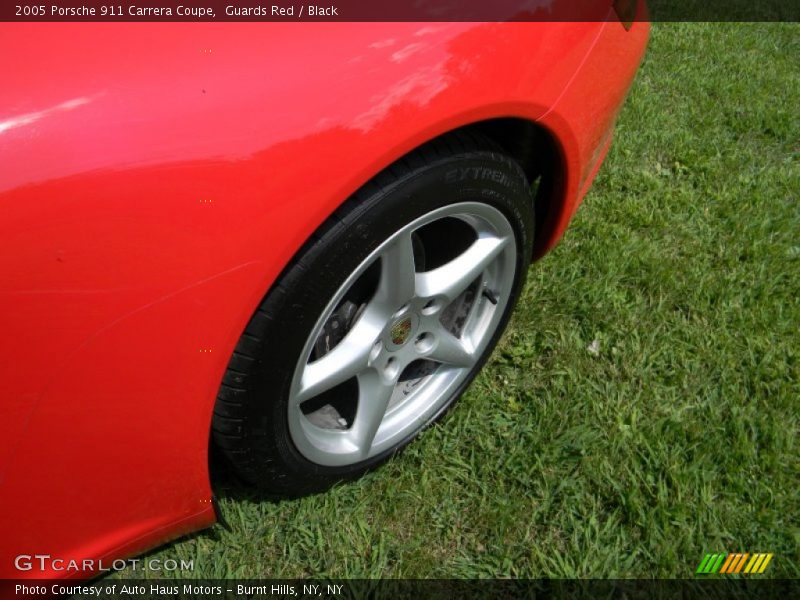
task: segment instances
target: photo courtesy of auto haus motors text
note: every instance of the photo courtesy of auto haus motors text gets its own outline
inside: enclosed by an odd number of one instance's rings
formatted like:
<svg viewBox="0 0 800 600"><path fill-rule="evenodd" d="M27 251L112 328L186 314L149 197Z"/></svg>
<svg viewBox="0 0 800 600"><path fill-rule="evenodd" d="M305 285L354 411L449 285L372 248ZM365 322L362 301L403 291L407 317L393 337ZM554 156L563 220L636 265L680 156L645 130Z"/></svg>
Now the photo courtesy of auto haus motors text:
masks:
<svg viewBox="0 0 800 600"><path fill-rule="evenodd" d="M296 597L300 598L329 599L343 597L345 590L345 584L305 584L275 583L259 585L250 583L214 584L207 584L200 582L175 584L171 583L136 583L121 582L87 585L58 583L30 585L16 583L15 592L16 597L43 597L66 596L79 600L94 598L119 598L129 600L158 599L172 599L177 597L202 598L291 598Z"/></svg>

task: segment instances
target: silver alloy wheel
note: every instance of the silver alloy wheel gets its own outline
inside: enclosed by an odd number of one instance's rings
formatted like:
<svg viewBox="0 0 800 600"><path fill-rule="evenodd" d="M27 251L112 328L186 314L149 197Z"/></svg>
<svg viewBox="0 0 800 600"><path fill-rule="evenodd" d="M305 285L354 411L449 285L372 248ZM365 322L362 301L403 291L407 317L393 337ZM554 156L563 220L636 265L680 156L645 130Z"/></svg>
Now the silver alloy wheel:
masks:
<svg viewBox="0 0 800 600"><path fill-rule="evenodd" d="M517 252L513 228L502 212L484 203L464 202L436 209L400 229L369 255L339 288L312 329L295 368L290 391L288 420L291 438L300 453L314 463L327 466L344 466L364 461L403 442L438 414L481 358L500 323L511 294L515 276ZM425 272L416 263L413 236L422 228L443 219L455 219L469 226L475 238L460 254ZM351 318L346 334L322 355L315 355L315 348L349 290L379 261L380 271L374 292ZM332 410L334 418L311 417L303 407L349 381L355 391L355 408L349 421Z"/></svg>

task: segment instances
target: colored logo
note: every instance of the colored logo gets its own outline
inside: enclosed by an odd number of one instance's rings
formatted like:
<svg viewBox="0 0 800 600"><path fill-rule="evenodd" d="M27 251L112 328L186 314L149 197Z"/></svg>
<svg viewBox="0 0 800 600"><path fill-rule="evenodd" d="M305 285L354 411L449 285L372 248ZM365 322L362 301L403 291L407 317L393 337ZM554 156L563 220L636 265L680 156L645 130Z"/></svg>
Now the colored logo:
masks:
<svg viewBox="0 0 800 600"><path fill-rule="evenodd" d="M696 570L696 574L731 574L738 573L749 574L764 573L773 556L773 553L757 553L753 554L745 553L729 553L727 554L706 554Z"/></svg>
<svg viewBox="0 0 800 600"><path fill-rule="evenodd" d="M392 343L398 346L403 345L407 341L412 328L411 318L407 317L392 325L390 332Z"/></svg>

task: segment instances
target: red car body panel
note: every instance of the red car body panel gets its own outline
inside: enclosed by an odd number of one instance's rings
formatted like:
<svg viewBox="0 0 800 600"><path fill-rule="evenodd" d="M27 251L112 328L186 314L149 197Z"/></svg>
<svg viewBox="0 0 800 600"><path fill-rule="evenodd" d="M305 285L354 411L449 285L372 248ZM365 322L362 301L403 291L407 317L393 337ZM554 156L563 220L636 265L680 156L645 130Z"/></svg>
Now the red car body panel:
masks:
<svg viewBox="0 0 800 600"><path fill-rule="evenodd" d="M280 272L313 231L356 189L398 158L428 140L461 126L496 117L515 117L541 123L557 141L562 169L536 249L540 256L557 242L602 160L616 116L644 51L649 26L636 22L630 32L613 20L589 23L196 24L138 23L1 25L0 30L0 246L0 416L0 577L86 577L98 569L17 571L14 556L41 553L65 559L113 559L139 552L214 522L207 456L211 416L220 381L234 346L254 310Z"/></svg>

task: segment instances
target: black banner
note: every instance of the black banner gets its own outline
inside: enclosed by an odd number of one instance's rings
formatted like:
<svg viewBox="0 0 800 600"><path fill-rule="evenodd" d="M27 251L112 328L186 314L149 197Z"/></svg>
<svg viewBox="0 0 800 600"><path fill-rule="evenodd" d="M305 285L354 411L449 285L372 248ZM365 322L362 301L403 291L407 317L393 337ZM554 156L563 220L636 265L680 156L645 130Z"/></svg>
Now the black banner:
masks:
<svg viewBox="0 0 800 600"><path fill-rule="evenodd" d="M337 600L376 599L406 600L479 598L624 598L628 600L671 598L777 598L784 599L800 597L800 580L775 580L750 577L735 578L715 577L681 580L412 580L182 580L175 579L150 580L119 579L109 578L88 583L41 581L0 581L0 597L22 599L66 597L82 600L98 599L109 600L200 600L305 599Z"/></svg>
<svg viewBox="0 0 800 600"><path fill-rule="evenodd" d="M611 19L672 22L689 21L734 21L738 22L771 21L800 22L800 0L648 0L562 0L398 0L391 2L372 0L330 0L315 4L255 0L5 0L0 5L0 21L16 22L93 21L199 21L328 22L429 21L450 22L503 21L603 21Z"/></svg>

